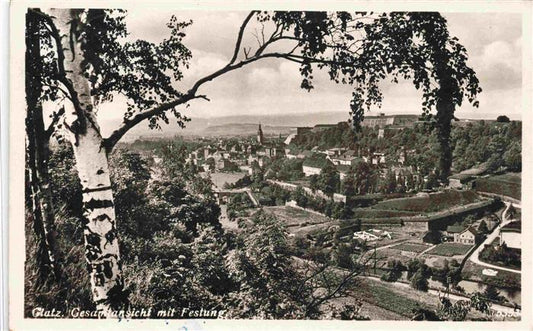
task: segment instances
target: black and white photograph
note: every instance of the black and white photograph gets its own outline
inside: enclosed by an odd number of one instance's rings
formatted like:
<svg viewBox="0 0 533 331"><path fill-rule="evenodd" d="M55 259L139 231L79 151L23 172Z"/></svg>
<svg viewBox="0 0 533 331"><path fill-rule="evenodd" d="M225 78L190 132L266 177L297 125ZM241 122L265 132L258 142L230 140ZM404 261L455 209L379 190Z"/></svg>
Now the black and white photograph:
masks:
<svg viewBox="0 0 533 331"><path fill-rule="evenodd" d="M507 322L510 329L532 319L521 311L523 305L530 305L529 292L522 294L522 282L532 281L524 276L522 250L530 258L530 225L522 226L522 139L530 89L524 89L525 49L530 47L529 16L518 10L455 11L442 6L434 10L374 10L347 4L339 8L286 10L257 6L250 10L211 7L124 6L85 1L84 6L19 4L21 36L15 70L20 103L11 103L10 116L19 118L20 127L11 131L11 148L20 155L17 204L18 220L10 212L10 226L20 228L21 238L11 238L10 250L20 255L20 315L23 320L69 321L85 319L132 323L145 319L163 326L183 320L314 320L343 321L345 329L368 325L367 321L456 322ZM202 329L198 323L184 329Z"/></svg>

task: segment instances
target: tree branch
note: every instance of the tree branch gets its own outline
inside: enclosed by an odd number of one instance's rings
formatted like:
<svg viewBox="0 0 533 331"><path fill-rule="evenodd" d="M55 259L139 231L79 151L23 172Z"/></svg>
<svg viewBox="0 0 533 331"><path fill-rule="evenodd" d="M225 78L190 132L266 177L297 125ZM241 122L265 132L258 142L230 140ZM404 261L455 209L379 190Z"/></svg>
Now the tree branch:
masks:
<svg viewBox="0 0 533 331"><path fill-rule="evenodd" d="M282 35L282 29L278 37L276 34L279 30L278 26L267 42L262 44L253 56L249 58L249 51L244 50L246 58L236 63L242 42L245 29L251 19L256 12L252 11L248 15L240 27L233 55L228 64L222 68L198 80L187 93L175 100L155 107L142 113L136 115L130 119L124 120L123 124L108 137L102 143L109 153L115 145L127 131L142 121L151 117L159 115L167 110L187 102L196 98L202 98L208 100L206 96L197 96L196 94L199 88L204 84L226 73L261 59L270 58L280 58L295 62L300 64L304 62L319 63L330 63L352 67L353 63L344 63L337 61L330 61L323 59L316 59L293 54L297 46L288 53L272 53L262 54L266 47L278 40L285 39ZM260 41L256 34L256 38Z"/></svg>
<svg viewBox="0 0 533 331"><path fill-rule="evenodd" d="M130 119L125 119L120 127L116 130L107 138L103 139L102 143L107 152L109 153L118 141L132 128L136 125L144 120L162 113L167 110L177 106L185 103L193 98L191 95L187 94L178 99L168 103L162 104L152 109L138 114L134 116Z"/></svg>
<svg viewBox="0 0 533 331"><path fill-rule="evenodd" d="M251 11L245 19L240 27L234 52L233 56L229 63L230 65L234 63L236 60L240 51L240 49L245 29L248 23L253 16L256 12L257 11Z"/></svg>
<svg viewBox="0 0 533 331"><path fill-rule="evenodd" d="M61 41L61 36L53 20L53 17L46 14L39 10L30 9L34 12L40 16L44 21L47 25L48 30L51 32L51 36L54 40L56 44L57 57L58 79L67 89L67 90L70 95L69 99L72 101L78 120L78 122L81 128L85 128L86 122L82 107L81 107L78 95L71 81L66 77L66 71L64 65L65 57Z"/></svg>
<svg viewBox="0 0 533 331"><path fill-rule="evenodd" d="M45 137L48 141L53 133L55 125L57 124L62 115L64 115L65 111L65 108L63 107L61 108L60 108L58 112L54 112L52 117L52 121L48 128L46 129L45 133Z"/></svg>

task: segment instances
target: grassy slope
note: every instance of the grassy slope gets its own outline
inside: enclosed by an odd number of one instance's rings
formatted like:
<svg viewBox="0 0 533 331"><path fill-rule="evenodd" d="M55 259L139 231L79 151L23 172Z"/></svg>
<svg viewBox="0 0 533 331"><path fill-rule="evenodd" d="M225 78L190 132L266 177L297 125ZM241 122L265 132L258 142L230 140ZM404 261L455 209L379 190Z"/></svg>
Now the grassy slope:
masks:
<svg viewBox="0 0 533 331"><path fill-rule="evenodd" d="M476 202L481 200L477 194L473 191L450 191L445 191L420 197L404 198L382 201L372 207L373 209L386 210L393 210L417 212L432 212L444 210L459 205L464 205Z"/></svg>
<svg viewBox="0 0 533 331"><path fill-rule="evenodd" d="M502 175L485 178L478 179L476 182L476 189L483 192L487 192L491 193L500 194L514 198L520 200L521 198L521 173L508 173Z"/></svg>

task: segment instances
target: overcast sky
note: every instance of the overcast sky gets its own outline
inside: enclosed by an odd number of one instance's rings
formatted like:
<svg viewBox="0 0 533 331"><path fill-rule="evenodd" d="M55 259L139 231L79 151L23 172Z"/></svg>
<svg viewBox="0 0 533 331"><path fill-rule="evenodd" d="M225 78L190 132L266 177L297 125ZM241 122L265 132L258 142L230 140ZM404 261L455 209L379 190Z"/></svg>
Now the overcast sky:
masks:
<svg viewBox="0 0 533 331"><path fill-rule="evenodd" d="M300 82L297 64L279 60L263 60L218 78L202 87L200 93L208 96L212 102L202 100L194 101L186 112L189 117L213 117L240 114L278 114L329 111L349 111L350 87L335 84L320 75L315 83L315 89L309 93L299 88ZM470 64L477 73L483 92L479 97L480 107L476 113L508 114L515 118L519 115L521 103L521 15L508 13L442 13L448 19L450 34L457 36L468 51ZM165 24L173 13L181 20L193 19L193 24L186 29L187 36L184 42L194 55L189 69L185 73L185 79L179 85L187 88L198 78L222 67L226 64L232 53L238 29L247 12L204 11L174 12L140 10L128 12L127 24L131 39L143 39L158 43L169 34ZM420 113L420 95L409 82L383 85L384 99L382 110L376 109L371 113ZM100 106L99 117L105 120L123 117L120 108L125 108L124 100L116 99L118 104ZM471 113L474 109L465 104L458 112L458 116ZM247 33L251 46L255 46L251 28Z"/></svg>

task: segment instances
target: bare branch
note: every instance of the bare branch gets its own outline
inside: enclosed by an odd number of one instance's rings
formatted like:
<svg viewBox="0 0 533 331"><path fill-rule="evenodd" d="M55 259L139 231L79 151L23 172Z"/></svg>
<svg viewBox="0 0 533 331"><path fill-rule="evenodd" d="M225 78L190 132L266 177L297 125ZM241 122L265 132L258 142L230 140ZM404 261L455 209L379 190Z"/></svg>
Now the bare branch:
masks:
<svg viewBox="0 0 533 331"><path fill-rule="evenodd" d="M229 64L233 64L236 60L238 56L240 49L243 37L244 32L247 25L250 20L256 12L257 11L251 11L245 19L240 27L234 52L233 56L229 63Z"/></svg>
<svg viewBox="0 0 533 331"><path fill-rule="evenodd" d="M261 48L263 45L260 40L257 32L257 29L254 30L256 31L251 33L255 38L258 44L258 48Z"/></svg>
<svg viewBox="0 0 533 331"><path fill-rule="evenodd" d="M199 98L208 99L204 96L196 97L191 94L187 94L171 102L166 103L153 108L147 111L140 113L136 115L130 119L125 119L120 127L116 130L107 138L103 140L103 146L109 153L115 145L129 130L142 121L149 118L153 116L157 116L165 111L187 102L195 98Z"/></svg>
<svg viewBox="0 0 533 331"><path fill-rule="evenodd" d="M261 27L262 25L261 29L262 41L263 44L267 43L265 41L265 36L264 32L265 26L263 22L261 22Z"/></svg>
<svg viewBox="0 0 533 331"><path fill-rule="evenodd" d="M250 57L251 48L243 48L245 59L236 63L239 54L243 36L246 27L250 20L256 12L252 11L246 18L240 28L233 56L227 65L220 69L198 80L187 93L175 100L155 107L142 113L136 115L132 118L124 121L121 127L116 130L106 139L104 139L104 146L109 152L122 136L134 126L145 119L158 115L172 108L196 98L200 98L208 100L206 96L197 96L196 94L199 88L204 84L226 73L237 69L261 59L270 58L279 58L288 60L297 63L315 63L334 64L344 66L353 66L353 63L349 63L319 58L311 58L295 54L294 53L300 44L296 45L289 53L263 53L267 47L278 40L287 39L296 39L283 36L283 27L278 25L269 39L261 43L258 34L254 34L259 45L258 49L253 56ZM262 33L264 37L264 31Z"/></svg>

